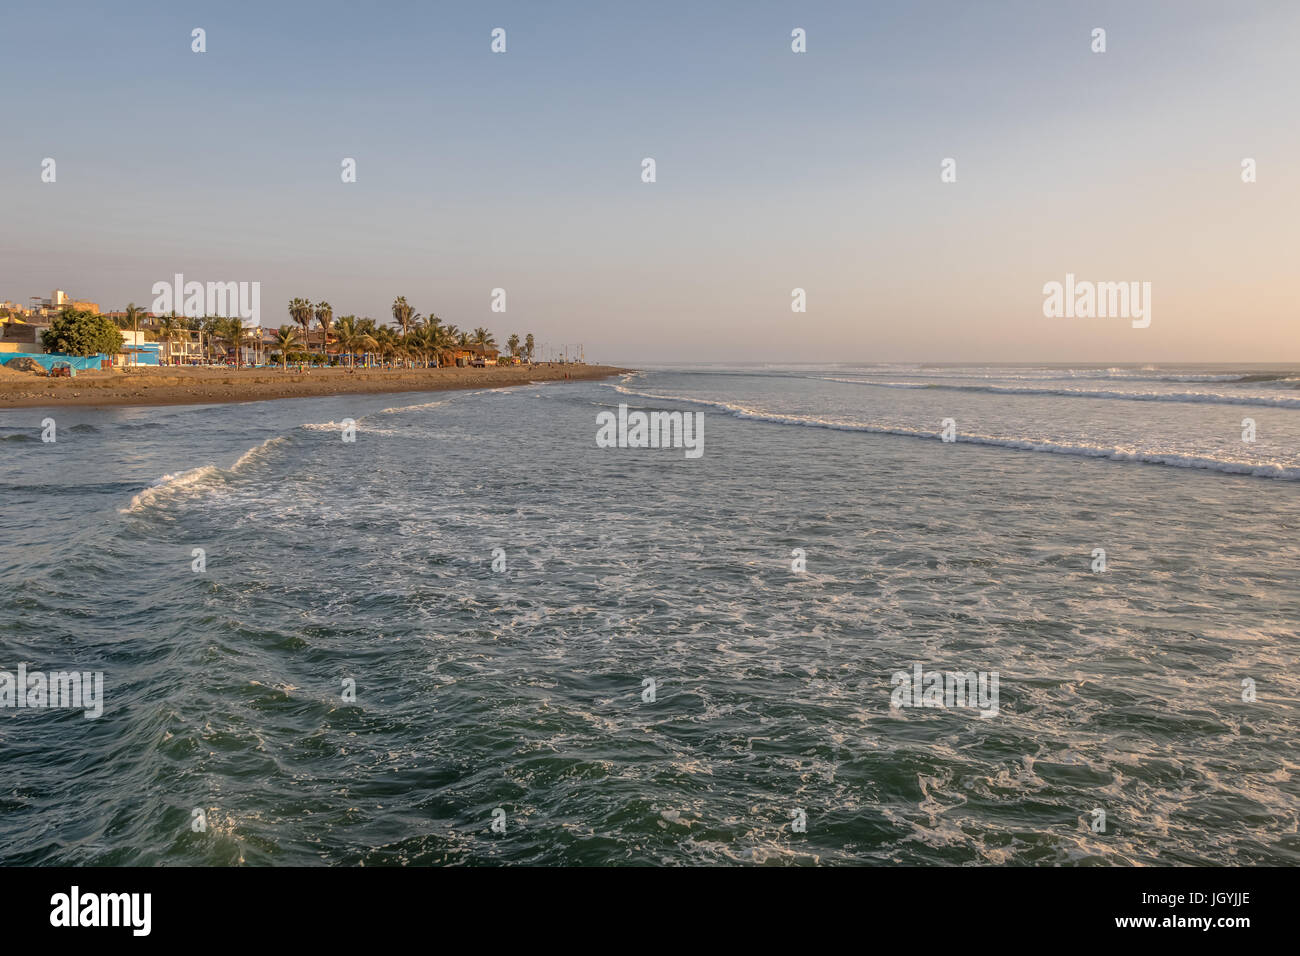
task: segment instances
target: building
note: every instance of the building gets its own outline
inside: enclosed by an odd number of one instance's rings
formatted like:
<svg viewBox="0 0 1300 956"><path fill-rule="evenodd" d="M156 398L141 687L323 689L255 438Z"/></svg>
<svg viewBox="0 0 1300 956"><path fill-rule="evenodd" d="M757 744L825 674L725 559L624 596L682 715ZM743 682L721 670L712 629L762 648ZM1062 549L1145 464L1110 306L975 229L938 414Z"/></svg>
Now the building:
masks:
<svg viewBox="0 0 1300 956"><path fill-rule="evenodd" d="M32 304L30 311L33 316L50 319L56 316L64 309L71 309L88 312L96 315L100 314L100 308L98 304L89 300L75 299L64 291L55 289L49 298L43 299L35 296L31 298Z"/></svg>
<svg viewBox="0 0 1300 956"><path fill-rule="evenodd" d="M135 331L129 330L120 330L123 340L122 350L112 359L115 366L157 366L161 364L162 343L148 341L146 330Z"/></svg>
<svg viewBox="0 0 1300 956"><path fill-rule="evenodd" d="M171 365L194 365L201 364L206 361L204 335L200 330L182 329L178 335L163 343L164 349L164 363Z"/></svg>
<svg viewBox="0 0 1300 956"><path fill-rule="evenodd" d="M496 348L472 345L455 346L451 351L451 358L448 364L460 367L497 365L499 352Z"/></svg>
<svg viewBox="0 0 1300 956"><path fill-rule="evenodd" d="M19 319L12 315L0 321L0 353L45 353L41 333L50 327L50 322L27 319Z"/></svg>

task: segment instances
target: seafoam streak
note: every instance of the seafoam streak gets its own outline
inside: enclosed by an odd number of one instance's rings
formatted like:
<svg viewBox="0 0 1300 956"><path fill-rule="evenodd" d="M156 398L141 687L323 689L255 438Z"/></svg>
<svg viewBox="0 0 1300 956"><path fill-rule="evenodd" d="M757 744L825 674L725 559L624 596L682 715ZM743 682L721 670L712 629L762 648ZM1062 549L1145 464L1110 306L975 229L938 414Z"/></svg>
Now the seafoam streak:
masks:
<svg viewBox="0 0 1300 956"><path fill-rule="evenodd" d="M1238 396L1207 392L1132 392L1109 390L1073 389L983 384L977 385L919 382L881 382L825 377L821 381L881 388L964 391L990 393L1120 400L1244 405L1285 408L1300 408L1300 398L1244 395Z"/></svg>
<svg viewBox="0 0 1300 956"><path fill-rule="evenodd" d="M1300 468L1171 453L1142 452L1116 447L1061 443L1038 439L984 435L964 433L956 436L958 442L1022 450L1214 471L1222 473L1296 481L1300 479ZM669 395L659 395L631 390L622 385L602 383L624 394L664 401L674 401L713 407L738 418L778 424L802 426L940 440L938 431L903 426L839 421L772 413L736 404Z"/></svg>

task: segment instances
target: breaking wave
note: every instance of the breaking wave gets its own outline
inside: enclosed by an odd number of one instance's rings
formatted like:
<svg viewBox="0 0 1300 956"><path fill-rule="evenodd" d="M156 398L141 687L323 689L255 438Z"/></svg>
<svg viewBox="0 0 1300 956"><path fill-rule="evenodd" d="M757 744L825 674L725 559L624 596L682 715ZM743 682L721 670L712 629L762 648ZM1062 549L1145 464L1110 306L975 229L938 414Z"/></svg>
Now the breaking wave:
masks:
<svg viewBox="0 0 1300 956"><path fill-rule="evenodd" d="M882 382L826 377L821 381L883 388L965 391L1002 394L1014 394L1120 400L1245 405L1286 408L1300 408L1300 398L1236 395L1207 392L1137 392L986 384L975 385L921 382Z"/></svg>
<svg viewBox="0 0 1300 956"><path fill-rule="evenodd" d="M1137 451L1119 447L1064 443L1030 438L967 434L957 434L956 442L1039 452L1207 470L1227 474L1300 481L1300 468L1214 458L1209 456ZM779 424L940 440L938 431L895 425L842 421L767 412L732 403L635 391L623 385L606 384L623 394L665 401L672 401L717 408L737 418Z"/></svg>
<svg viewBox="0 0 1300 956"><path fill-rule="evenodd" d="M218 482L237 474L249 465L261 459L272 449L286 443L290 440L287 436L275 436L243 452L230 468L224 470L212 464L201 466L186 471L163 475L146 488L135 495L128 506L118 510L123 514L139 512L177 494Z"/></svg>
<svg viewBox="0 0 1300 956"><path fill-rule="evenodd" d="M242 454L231 467L230 472L237 472L247 465L261 458L268 450L288 441L286 436L277 436L266 440L261 444L250 449Z"/></svg>
<svg viewBox="0 0 1300 956"><path fill-rule="evenodd" d="M213 465L205 465L188 471L163 475L147 488L137 494L126 508L120 509L121 513L138 512L154 504L163 498L192 487L203 484L221 475L221 470Z"/></svg>

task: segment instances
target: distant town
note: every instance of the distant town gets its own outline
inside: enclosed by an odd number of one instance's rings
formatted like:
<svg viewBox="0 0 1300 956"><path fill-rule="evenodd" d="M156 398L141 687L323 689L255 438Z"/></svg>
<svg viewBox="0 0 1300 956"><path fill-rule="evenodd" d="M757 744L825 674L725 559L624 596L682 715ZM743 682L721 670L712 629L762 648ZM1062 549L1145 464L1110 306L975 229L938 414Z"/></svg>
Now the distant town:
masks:
<svg viewBox="0 0 1300 956"><path fill-rule="evenodd" d="M296 298L287 304L288 322L276 328L245 325L241 319L223 316L189 317L175 313L159 314L128 304L124 310L103 312L99 304L55 289L48 298L32 297L26 306L10 301L0 302L0 366L22 359L51 371L59 363L82 369L142 366L342 366L365 368L478 367L527 364L540 360L533 334L511 334L502 347L488 329L463 330L431 314L423 317L402 296L393 301L391 321L348 315L335 316L329 303ZM71 341L51 333L74 323L108 331L106 338L122 342L114 351L80 349L68 355L57 346ZM584 362L582 346L566 346L559 350L546 350L545 360L566 363Z"/></svg>

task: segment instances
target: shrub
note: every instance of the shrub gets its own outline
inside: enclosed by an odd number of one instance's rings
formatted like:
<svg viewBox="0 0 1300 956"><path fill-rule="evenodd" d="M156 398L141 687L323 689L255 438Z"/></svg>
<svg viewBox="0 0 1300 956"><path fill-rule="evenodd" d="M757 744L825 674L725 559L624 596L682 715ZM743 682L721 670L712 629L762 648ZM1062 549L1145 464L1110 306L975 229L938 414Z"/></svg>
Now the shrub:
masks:
<svg viewBox="0 0 1300 956"><path fill-rule="evenodd" d="M89 357L98 354L114 355L122 350L124 339L116 325L108 317L66 308L53 321L49 329L42 332L42 342L47 351Z"/></svg>

